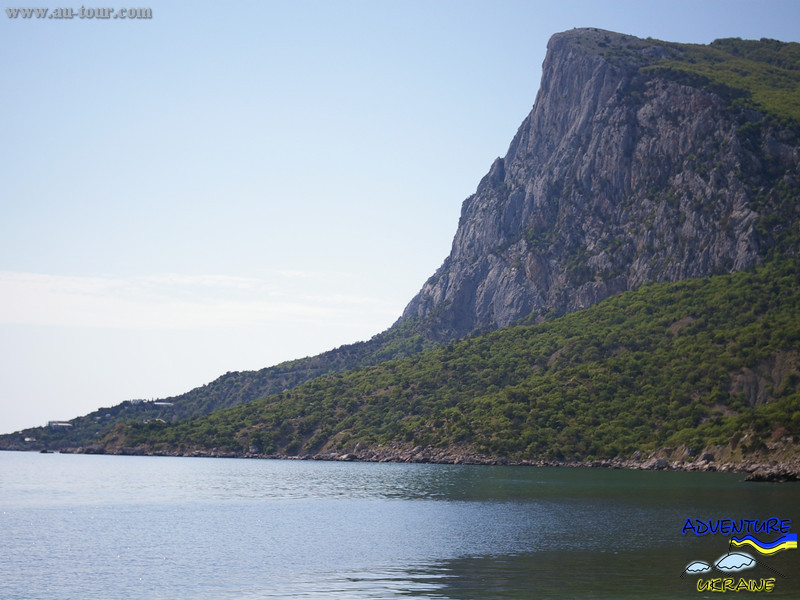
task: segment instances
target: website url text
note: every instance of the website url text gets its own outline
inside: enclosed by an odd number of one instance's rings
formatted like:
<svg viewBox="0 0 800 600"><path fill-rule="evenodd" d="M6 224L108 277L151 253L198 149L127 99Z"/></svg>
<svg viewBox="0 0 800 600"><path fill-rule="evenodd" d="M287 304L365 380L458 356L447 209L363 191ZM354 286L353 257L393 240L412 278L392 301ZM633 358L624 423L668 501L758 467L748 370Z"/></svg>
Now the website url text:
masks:
<svg viewBox="0 0 800 600"><path fill-rule="evenodd" d="M45 8L5 8L8 18L13 19L72 19L76 18L85 19L152 19L152 8L146 8L87 8L82 5L79 9L69 8L57 8L53 9Z"/></svg>

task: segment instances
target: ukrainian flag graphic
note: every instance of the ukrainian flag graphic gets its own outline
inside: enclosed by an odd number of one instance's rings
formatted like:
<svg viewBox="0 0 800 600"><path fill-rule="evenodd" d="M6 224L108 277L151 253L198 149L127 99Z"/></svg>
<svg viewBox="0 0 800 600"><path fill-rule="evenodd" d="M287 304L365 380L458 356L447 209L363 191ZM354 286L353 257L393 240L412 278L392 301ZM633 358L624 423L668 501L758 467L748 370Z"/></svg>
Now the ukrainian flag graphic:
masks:
<svg viewBox="0 0 800 600"><path fill-rule="evenodd" d="M797 534L786 534L768 543L762 542L750 535L740 538L733 537L730 542L731 545L738 546L750 546L762 555L771 555L784 550L797 549Z"/></svg>

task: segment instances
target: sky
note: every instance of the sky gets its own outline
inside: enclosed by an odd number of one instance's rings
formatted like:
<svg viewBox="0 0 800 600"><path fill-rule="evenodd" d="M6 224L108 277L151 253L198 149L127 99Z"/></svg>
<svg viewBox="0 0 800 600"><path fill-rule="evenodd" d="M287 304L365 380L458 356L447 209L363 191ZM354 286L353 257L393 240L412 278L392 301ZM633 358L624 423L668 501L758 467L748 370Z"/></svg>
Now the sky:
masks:
<svg viewBox="0 0 800 600"><path fill-rule="evenodd" d="M462 0L141 1L133 5L152 10L150 19L81 19L77 3L73 19L8 18L9 7L65 8L66 2L6 0L0 18L0 259L0 434L72 418L131 399L155 399L181 394L231 371L258 369L369 338L391 326L449 252L462 204L498 156L504 155L515 132L534 104L549 36L576 27L596 27L638 36L690 43L708 43L719 37L800 41L800 0L666 2Z"/></svg>

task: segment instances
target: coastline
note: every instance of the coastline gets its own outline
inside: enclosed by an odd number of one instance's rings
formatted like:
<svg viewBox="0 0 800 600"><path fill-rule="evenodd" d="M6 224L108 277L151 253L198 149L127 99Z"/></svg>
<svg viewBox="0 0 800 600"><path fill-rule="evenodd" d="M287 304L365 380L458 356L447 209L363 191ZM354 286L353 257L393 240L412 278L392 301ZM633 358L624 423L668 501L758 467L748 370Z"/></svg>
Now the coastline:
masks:
<svg viewBox="0 0 800 600"><path fill-rule="evenodd" d="M706 449L696 457L688 456L685 448L662 448L645 456L638 451L630 458L571 460L530 459L515 459L481 454L465 448L445 448L410 446L393 443L388 445L370 446L359 444L350 451L329 451L313 454L292 455L280 453L235 452L218 449L195 449L165 450L136 447L107 448L100 446L60 449L61 453L121 455L296 460L336 461L343 462L377 462L499 466L593 468L667 471L692 471L742 473L746 475L745 480L755 482L785 482L800 481L800 461L795 458L788 460L777 460L770 455L756 454L735 460L726 457L724 449L714 448Z"/></svg>

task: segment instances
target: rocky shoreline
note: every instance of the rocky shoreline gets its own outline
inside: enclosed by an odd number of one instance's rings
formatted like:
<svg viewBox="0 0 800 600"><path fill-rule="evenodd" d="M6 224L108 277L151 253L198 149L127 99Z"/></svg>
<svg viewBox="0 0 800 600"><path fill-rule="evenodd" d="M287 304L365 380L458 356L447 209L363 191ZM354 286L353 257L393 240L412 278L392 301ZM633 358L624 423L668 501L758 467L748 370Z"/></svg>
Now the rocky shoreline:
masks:
<svg viewBox="0 0 800 600"><path fill-rule="evenodd" d="M253 452L234 452L215 449L200 449L165 451L136 447L125 447L109 449L99 445L72 449L61 449L63 453L198 457L336 461L484 465L626 469L637 470L727 472L746 474L745 481L762 482L781 482L800 481L800 461L780 462L761 455L735 461L717 459L719 452L705 451L697 457L686 456L686 449L663 448L646 456L637 451L631 458L620 458L576 461L562 460L527 459L516 460L503 457L493 457L462 448L411 447L398 444L392 444L374 447L358 445L349 452L329 451L317 454L291 455L278 453L264 454Z"/></svg>

